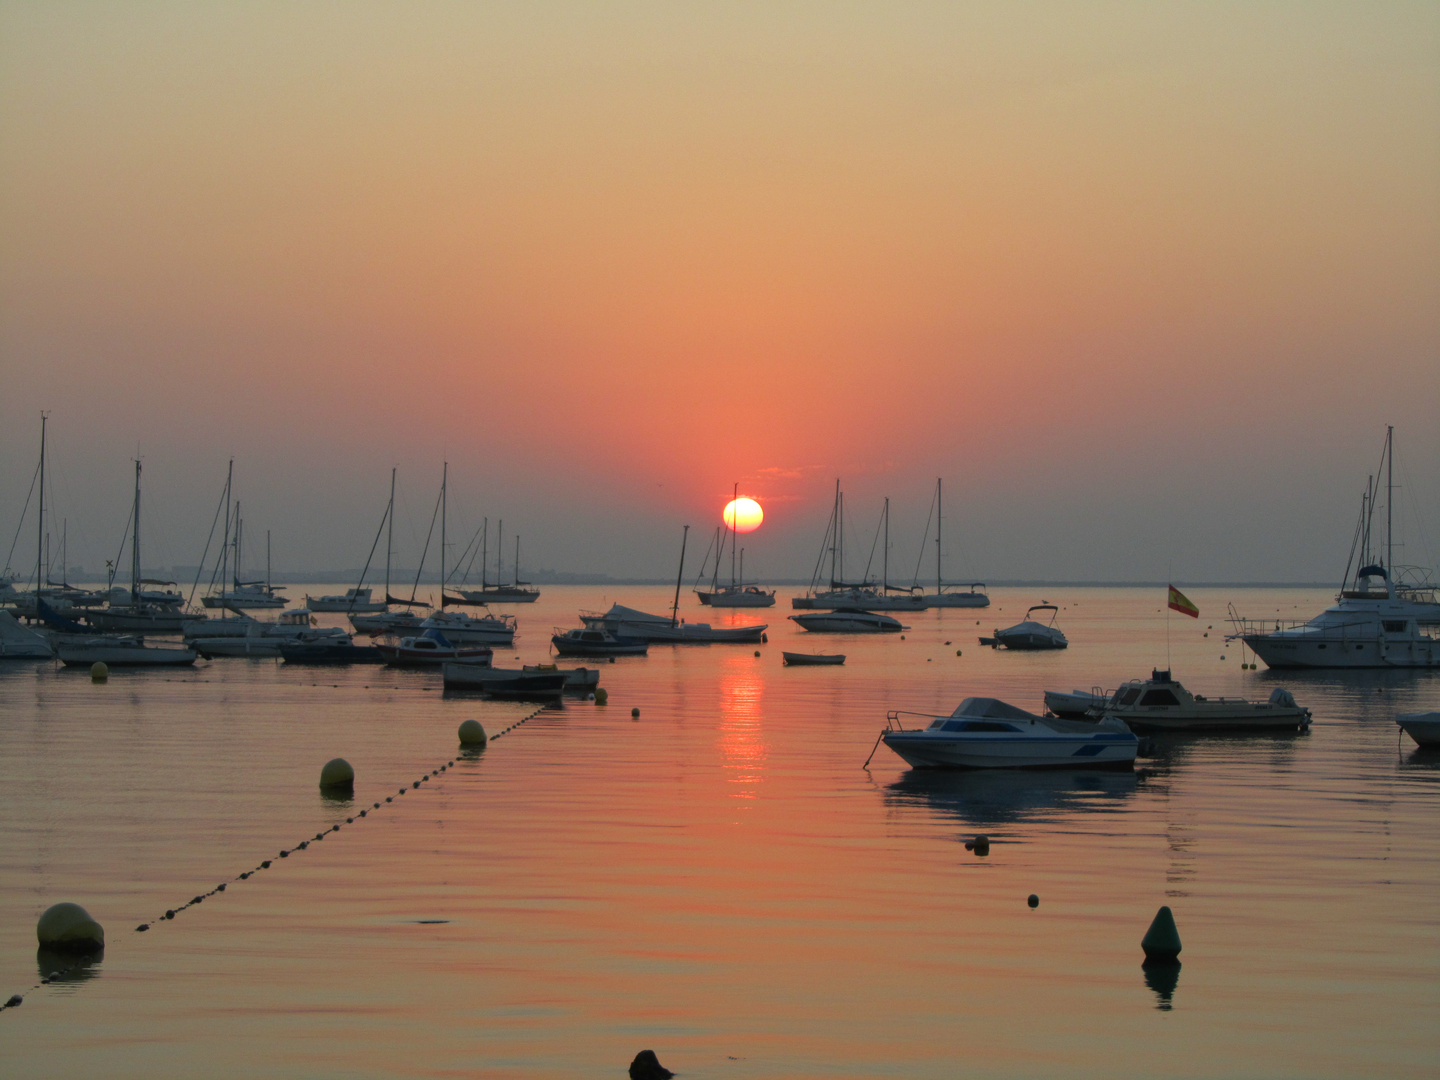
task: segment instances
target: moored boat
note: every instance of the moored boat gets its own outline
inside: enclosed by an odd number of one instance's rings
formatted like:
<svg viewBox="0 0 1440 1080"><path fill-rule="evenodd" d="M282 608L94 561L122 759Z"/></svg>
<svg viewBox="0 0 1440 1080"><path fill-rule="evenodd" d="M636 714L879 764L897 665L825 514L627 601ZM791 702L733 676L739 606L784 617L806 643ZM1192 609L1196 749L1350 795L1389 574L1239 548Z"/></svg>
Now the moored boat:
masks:
<svg viewBox="0 0 1440 1080"><path fill-rule="evenodd" d="M287 664L328 665L361 664L382 664L386 658L376 646L356 646L348 635L337 637L311 637L307 635L299 639L283 641L280 646L280 655Z"/></svg>
<svg viewBox="0 0 1440 1080"><path fill-rule="evenodd" d="M787 617L807 631L833 633L882 633L899 632L907 629L899 621L888 615L852 608L839 608L831 611L816 611Z"/></svg>
<svg viewBox="0 0 1440 1080"><path fill-rule="evenodd" d="M1057 716L1069 718L1080 718L1090 715L1092 711L1102 707L1108 699L1107 695L1077 690L1073 690L1069 693L1046 690L1044 694L1044 701L1047 708Z"/></svg>
<svg viewBox="0 0 1440 1080"><path fill-rule="evenodd" d="M1028 609L1024 620L1014 626L993 631L993 636L979 638L980 644L1020 651L1030 651L1063 649L1068 647L1068 638L1053 624L1059 610L1054 604L1039 604ZM1034 613L1048 611L1052 614L1047 624L1031 617Z"/></svg>
<svg viewBox="0 0 1440 1080"><path fill-rule="evenodd" d="M417 637L406 637L397 642L381 642L376 645L390 666L432 666L451 661L489 665L493 654L489 645L460 646L453 643L438 630L432 627Z"/></svg>
<svg viewBox="0 0 1440 1080"><path fill-rule="evenodd" d="M1421 747L1440 747L1440 712L1399 714L1396 718L1397 725Z"/></svg>
<svg viewBox="0 0 1440 1080"><path fill-rule="evenodd" d="M372 589L368 587L350 588L343 594L324 595L316 597L305 595L305 606L314 612L340 612L362 614L387 611L387 605L385 600L372 600Z"/></svg>
<svg viewBox="0 0 1440 1080"><path fill-rule="evenodd" d="M66 667L88 667L98 662L114 667L186 666L194 663L198 654L194 649L187 647L158 647L146 645L140 637L107 637L79 638L67 636L57 641L55 648L56 655Z"/></svg>
<svg viewBox="0 0 1440 1080"><path fill-rule="evenodd" d="M783 663L787 666L836 666L843 665L846 658L844 654L817 654L782 652Z"/></svg>
<svg viewBox="0 0 1440 1080"><path fill-rule="evenodd" d="M708 623L690 623L670 617L653 615L615 603L605 613L582 613L581 618L587 629L607 631L618 638L627 638L653 643L759 643L769 624L758 624L734 627L715 627Z"/></svg>
<svg viewBox="0 0 1440 1080"><path fill-rule="evenodd" d="M648 642L640 639L621 638L603 629L575 628L564 630L557 628L551 640L557 654L563 657L645 656L648 652Z"/></svg>
<svg viewBox="0 0 1440 1080"><path fill-rule="evenodd" d="M993 697L966 697L950 716L932 717L926 728L904 728L903 717L927 715L893 711L887 714L887 727L880 740L913 768L1132 768L1138 749L1138 738L1124 724L1114 720L1082 721L1035 715Z"/></svg>
<svg viewBox="0 0 1440 1080"><path fill-rule="evenodd" d="M53 650L48 640L42 635L24 627L8 612L0 611L0 659L48 659L54 655Z"/></svg>
<svg viewBox="0 0 1440 1080"><path fill-rule="evenodd" d="M565 676L564 688L567 692L584 693L598 687L600 680L600 672L598 668L579 667L575 668L561 668L553 664L542 664L538 665L523 665L521 670L527 674L549 674L558 673Z"/></svg>
<svg viewBox="0 0 1440 1080"><path fill-rule="evenodd" d="M1120 721L1137 731L1235 731L1274 729L1305 729L1310 723L1311 711L1298 705L1290 691L1276 687L1267 702L1255 702L1239 698L1212 698L1192 694L1166 670L1155 669L1150 679L1129 681L1118 688L1098 711L1103 718Z"/></svg>
<svg viewBox="0 0 1440 1080"><path fill-rule="evenodd" d="M446 662L442 668L444 688L448 690L474 690L499 698L549 700L561 698L565 690L569 675L563 671L541 672L528 672L522 669L505 669L466 663Z"/></svg>

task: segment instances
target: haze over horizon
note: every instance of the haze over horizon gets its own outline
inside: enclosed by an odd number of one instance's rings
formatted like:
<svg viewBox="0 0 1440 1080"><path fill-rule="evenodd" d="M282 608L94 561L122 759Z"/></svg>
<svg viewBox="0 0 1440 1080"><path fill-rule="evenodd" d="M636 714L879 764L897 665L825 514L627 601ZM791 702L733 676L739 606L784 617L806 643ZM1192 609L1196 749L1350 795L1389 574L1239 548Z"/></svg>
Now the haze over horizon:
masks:
<svg viewBox="0 0 1440 1080"><path fill-rule="evenodd" d="M38 455L40 410L49 411L47 512L72 561L93 570L115 555L129 510L135 453L144 461L147 566L197 562L232 458L252 553L271 531L277 569L301 573L363 564L398 468L396 563L414 567L448 459L452 558L485 516L521 534L525 566L655 579L673 573L684 523L697 561L734 483L764 505L765 525L745 539L747 571L761 578L808 578L840 477L853 552L868 553L884 497L892 498L891 571L910 579L937 476L945 478L946 576L955 579L1332 581L1339 575L1388 423L1397 426L1396 561L1440 567L1440 8L1432 4L647 5L0 3L0 539L10 551ZM35 561L33 505L10 562L22 578Z"/></svg>

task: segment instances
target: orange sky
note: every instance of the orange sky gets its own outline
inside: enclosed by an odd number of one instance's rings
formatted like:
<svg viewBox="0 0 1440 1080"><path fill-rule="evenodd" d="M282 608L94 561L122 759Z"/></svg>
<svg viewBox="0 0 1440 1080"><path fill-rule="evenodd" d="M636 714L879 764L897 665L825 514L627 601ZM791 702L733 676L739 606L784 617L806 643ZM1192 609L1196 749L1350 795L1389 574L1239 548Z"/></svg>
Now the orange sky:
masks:
<svg viewBox="0 0 1440 1080"><path fill-rule="evenodd" d="M34 463L38 410L49 408L65 485L55 496L98 560L122 526L136 442L167 511L174 561L194 562L231 454L262 527L295 569L361 562L395 463L423 518L447 456L468 518L504 516L521 529L539 566L645 573L687 522L709 530L736 479L768 507L749 565L777 576L809 573L837 474L870 519L887 493L912 553L935 475L948 477L968 574L1002 577L1156 577L1175 562L1196 578L1329 578L1342 566L1353 513L1387 423L1395 423L1432 535L1440 483L1440 9L1428 4L636 4L0 4L0 440L0 525L9 543Z"/></svg>

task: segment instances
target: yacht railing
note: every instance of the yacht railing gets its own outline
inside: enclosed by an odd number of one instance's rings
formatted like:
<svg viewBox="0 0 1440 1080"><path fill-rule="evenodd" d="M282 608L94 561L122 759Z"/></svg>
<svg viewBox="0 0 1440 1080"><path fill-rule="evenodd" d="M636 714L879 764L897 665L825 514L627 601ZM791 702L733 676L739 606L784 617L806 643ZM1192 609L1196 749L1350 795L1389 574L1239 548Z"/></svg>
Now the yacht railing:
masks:
<svg viewBox="0 0 1440 1080"><path fill-rule="evenodd" d="M891 710L886 713L886 730L900 732L922 730L929 727L930 723L937 719L945 719L946 717L935 714L928 714L903 710ZM927 722L919 727L907 728L901 721L901 717L921 717Z"/></svg>

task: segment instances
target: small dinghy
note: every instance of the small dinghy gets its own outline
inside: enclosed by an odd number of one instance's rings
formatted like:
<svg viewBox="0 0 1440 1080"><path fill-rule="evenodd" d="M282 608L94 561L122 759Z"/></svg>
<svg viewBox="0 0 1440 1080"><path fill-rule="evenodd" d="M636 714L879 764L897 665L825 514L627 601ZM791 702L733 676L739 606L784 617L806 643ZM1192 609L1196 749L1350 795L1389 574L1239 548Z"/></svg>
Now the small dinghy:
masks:
<svg viewBox="0 0 1440 1080"><path fill-rule="evenodd" d="M836 666L843 665L846 658L844 654L815 654L782 652L785 666Z"/></svg>
<svg viewBox="0 0 1440 1080"><path fill-rule="evenodd" d="M934 717L925 728L913 729L903 727L903 717L927 715L892 711L887 714L887 727L879 739L913 768L1132 768L1138 749L1138 738L1123 723L1114 720L1080 721L1035 715L993 697L966 697L950 717Z"/></svg>
<svg viewBox="0 0 1440 1080"><path fill-rule="evenodd" d="M1101 708L1109 698L1105 695L1076 689L1068 693L1048 690L1044 692L1044 701L1046 706L1054 715L1065 718L1080 719L1091 715L1092 711Z"/></svg>
<svg viewBox="0 0 1440 1080"><path fill-rule="evenodd" d="M1396 718L1397 725L1421 747L1440 747L1440 712L1399 714Z"/></svg>
<svg viewBox="0 0 1440 1080"><path fill-rule="evenodd" d="M1039 604L1028 609L1024 620L1012 627L995 631L992 637L980 637L980 644L1020 651L1063 649L1068 647L1068 639L1054 624L1059 609L1053 604ZM1031 617L1035 612L1051 612L1049 623Z"/></svg>

